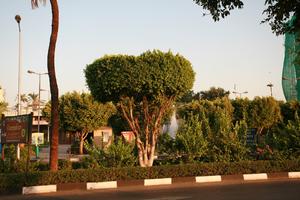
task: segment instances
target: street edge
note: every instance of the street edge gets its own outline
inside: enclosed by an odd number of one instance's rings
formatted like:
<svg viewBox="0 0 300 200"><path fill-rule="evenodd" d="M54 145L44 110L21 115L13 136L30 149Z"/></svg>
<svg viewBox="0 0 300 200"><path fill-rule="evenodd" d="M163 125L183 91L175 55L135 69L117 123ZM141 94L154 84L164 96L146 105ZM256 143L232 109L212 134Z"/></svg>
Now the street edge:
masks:
<svg viewBox="0 0 300 200"><path fill-rule="evenodd" d="M22 194L24 195L33 194L48 193L62 191L78 190L113 189L124 187L133 186L146 186L169 185L179 183L209 183L213 182L236 181L243 181L247 182L252 181L262 180L283 179L281 178L290 179L300 179L300 172L279 172L277 173L262 173L250 174L228 175L219 175L205 176L187 177L165 178L152 179L132 180L122 180L103 182L98 182L76 183L64 183L53 185L44 185L25 187L22 188Z"/></svg>

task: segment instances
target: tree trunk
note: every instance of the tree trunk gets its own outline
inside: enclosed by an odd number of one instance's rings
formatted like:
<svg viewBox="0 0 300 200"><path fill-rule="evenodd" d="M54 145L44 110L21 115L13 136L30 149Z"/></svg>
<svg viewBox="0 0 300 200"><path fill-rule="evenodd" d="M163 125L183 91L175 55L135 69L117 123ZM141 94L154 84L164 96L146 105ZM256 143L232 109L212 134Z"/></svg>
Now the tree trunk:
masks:
<svg viewBox="0 0 300 200"><path fill-rule="evenodd" d="M79 149L79 154L82 155L83 154L84 142L84 141L88 135L88 132L79 132L79 142L80 140Z"/></svg>
<svg viewBox="0 0 300 200"><path fill-rule="evenodd" d="M80 136L80 143L79 150L79 154L82 155L83 153L83 151L84 139L83 140Z"/></svg>
<svg viewBox="0 0 300 200"><path fill-rule="evenodd" d="M151 167L153 164L157 139L160 130L161 122L163 116L166 111L172 104L174 100L174 97L168 98L162 98L161 104L159 105L152 106L148 104L148 101L145 96L142 102L142 112L144 120L139 120L139 116L134 116L134 100L128 98L124 101L126 105L121 102L120 105L123 115L128 123L135 136L136 140L136 144L138 149L138 153L139 163L141 167ZM142 126L143 130L140 130Z"/></svg>
<svg viewBox="0 0 300 200"><path fill-rule="evenodd" d="M47 62L48 72L50 85L51 97L51 130L50 153L50 170L53 171L57 171L58 169L58 146L59 126L58 103L58 89L55 70L55 50L58 32L59 22L59 11L58 7L57 0L50 0L52 13L52 28L49 45Z"/></svg>
<svg viewBox="0 0 300 200"><path fill-rule="evenodd" d="M264 128L263 127L259 127L257 133L257 142L256 140L257 144L260 144L261 140L262 132Z"/></svg>

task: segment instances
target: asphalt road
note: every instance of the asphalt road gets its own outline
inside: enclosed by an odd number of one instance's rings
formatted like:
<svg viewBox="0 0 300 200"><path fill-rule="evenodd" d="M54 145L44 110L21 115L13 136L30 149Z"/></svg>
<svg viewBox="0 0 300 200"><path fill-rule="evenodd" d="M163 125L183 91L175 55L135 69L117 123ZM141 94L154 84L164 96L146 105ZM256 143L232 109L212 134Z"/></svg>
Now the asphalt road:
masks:
<svg viewBox="0 0 300 200"><path fill-rule="evenodd" d="M224 199L233 200L239 199L246 200L300 200L300 179L296 180L285 180L245 182L240 182L200 184L193 183L172 185L168 186L140 187L127 187L116 189L103 190L85 191L73 191L53 193L37 195L22 195L0 196L1 200L58 200L101 200L105 199L112 200L118 199L119 200L189 200L193 199L202 200L226 200Z"/></svg>

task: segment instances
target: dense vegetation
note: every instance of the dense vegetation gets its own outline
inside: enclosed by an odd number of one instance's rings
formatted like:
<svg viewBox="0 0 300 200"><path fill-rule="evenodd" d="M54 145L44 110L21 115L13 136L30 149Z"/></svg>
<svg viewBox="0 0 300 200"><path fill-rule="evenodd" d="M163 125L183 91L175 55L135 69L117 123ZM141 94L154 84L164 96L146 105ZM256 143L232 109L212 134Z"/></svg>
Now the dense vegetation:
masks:
<svg viewBox="0 0 300 200"><path fill-rule="evenodd" d="M187 103L179 103L177 107L177 115L179 126L176 137L172 138L166 133L160 135L156 153L158 157L154 162L155 167L147 168L136 167L138 163L138 152L135 145L116 139L114 143L105 150L86 142L85 146L89 156L84 158L79 162L73 163L67 160L59 160L59 172L49 172L49 164L38 162L28 162L28 152L33 154L31 148L25 147L22 152L21 160L16 162L14 146L10 146L5 149L7 157L4 161L0 160L0 190L13 190L25 185L29 185L76 182L120 180L127 180L149 178L192 176L222 174L234 174L268 172L295 171L300 170L300 119L298 114L300 110L300 103L296 101L284 103L276 100L271 97L257 97L252 100L238 98L234 100L223 97L211 101L207 100L193 100ZM257 133L253 135L252 129ZM249 134L254 137L249 139Z"/></svg>

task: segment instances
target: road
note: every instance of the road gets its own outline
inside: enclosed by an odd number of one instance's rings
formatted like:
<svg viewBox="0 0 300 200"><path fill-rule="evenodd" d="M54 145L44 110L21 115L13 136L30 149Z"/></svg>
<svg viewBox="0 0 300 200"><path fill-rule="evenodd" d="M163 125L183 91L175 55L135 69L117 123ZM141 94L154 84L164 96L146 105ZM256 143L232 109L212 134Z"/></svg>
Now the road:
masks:
<svg viewBox="0 0 300 200"><path fill-rule="evenodd" d="M0 200L70 200L101 200L105 199L112 200L183 200L190 200L194 199L201 200L226 200L224 199L233 200L261 200L259 199L268 200L300 200L300 180L280 180L271 181L239 182L214 183L206 184L197 184L193 183L179 184L167 186L139 187L125 187L117 189L86 191L73 191L53 193L37 195L26 195L0 196Z"/></svg>

